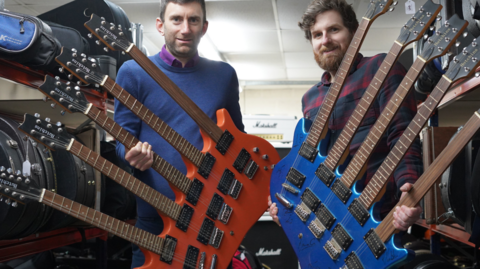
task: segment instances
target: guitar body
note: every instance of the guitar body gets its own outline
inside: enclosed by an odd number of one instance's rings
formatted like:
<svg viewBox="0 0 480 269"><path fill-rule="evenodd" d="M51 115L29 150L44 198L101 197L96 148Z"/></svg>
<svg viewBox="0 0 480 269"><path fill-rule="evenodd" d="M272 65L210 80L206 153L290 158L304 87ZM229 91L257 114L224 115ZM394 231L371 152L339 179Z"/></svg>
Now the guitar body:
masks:
<svg viewBox="0 0 480 269"><path fill-rule="evenodd" d="M272 175L270 188L271 200L277 204L279 220L298 258L302 268L339 268L344 265L344 260L350 252L363 245L368 248L364 243L363 236L371 229L377 227L379 223L377 215L372 209L377 208L372 206L371 217L363 227L353 218L347 208L354 199L359 197L361 193L354 191L346 205L322 182L316 177L315 172L318 167L326 158L326 151L328 140L328 136L321 141L317 149L319 152L313 164L297 153L306 137L309 121L301 119L296 127L292 149L288 155L277 164ZM308 187L331 212L336 219L331 228L326 230L321 238L316 238L307 226L316 218L313 211L304 223L293 210L302 202L301 195ZM324 248L327 241L331 239L331 232L339 221L354 240L346 252L342 252L337 260L332 260ZM400 263L408 258L407 250L398 248L392 240L387 246L388 255L382 255L382 259L385 256L393 257L383 264L380 260L370 267L365 265L374 263L367 254L376 260L369 249L360 257L365 268L386 268ZM287 182L286 177L291 167L294 167L306 176L305 180L297 195L283 189L282 184ZM293 206L289 208L285 207L274 195L280 192ZM338 167L335 172L337 181L342 175ZM344 167L349 163L346 162L339 167Z"/></svg>
<svg viewBox="0 0 480 269"><path fill-rule="evenodd" d="M204 143L203 153L209 152L217 159L207 180L197 173L198 168L184 158L187 169L187 177L199 179L204 185L200 198L196 206L188 204L195 209L187 233L175 227L176 222L170 218L162 216L165 225L161 237L168 235L178 239L175 251L175 258L171 265L161 262L156 254L146 251L146 262L141 268L183 268L188 245L192 245L200 250L200 254L205 251L206 256L204 268L210 268L213 254L217 256L215 269L225 269L230 263L235 252L238 248L248 231L258 220L268 208L268 200L270 180L272 170L271 166L279 161L279 156L275 148L267 141L259 137L246 134L238 130L225 109L219 109L217 113L217 125L223 130L227 130L235 137L227 152L224 156L215 148L216 144L210 137L202 132ZM218 249L210 245L204 245L196 239L201 226L206 216L206 211L215 192L224 198L224 202L233 209L229 221L225 224L218 220L214 221L216 227L225 233ZM232 166L238 154L243 147L251 153L251 157L259 166L255 175L251 180L244 174L239 172ZM243 186L237 199L222 193L217 189L220 178L226 168L235 174L235 179L241 182ZM182 205L186 203L184 194L173 187L176 197L176 203ZM251 152L254 147L260 150L256 153ZM186 268L198 268L199 255L196 266ZM261 158L264 154L268 155L268 159Z"/></svg>

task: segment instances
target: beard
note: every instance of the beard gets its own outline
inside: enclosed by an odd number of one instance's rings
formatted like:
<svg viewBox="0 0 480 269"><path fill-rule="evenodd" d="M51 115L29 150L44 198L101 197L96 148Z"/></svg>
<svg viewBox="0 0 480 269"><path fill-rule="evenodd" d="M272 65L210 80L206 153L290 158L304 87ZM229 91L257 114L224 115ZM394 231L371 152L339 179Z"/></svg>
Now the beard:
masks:
<svg viewBox="0 0 480 269"><path fill-rule="evenodd" d="M328 72L336 72L339 68L341 64L346 51L340 50L342 51L335 52L328 55L322 55L323 52L328 51L333 49L335 47L322 47L319 52L315 51L314 52L314 57L319 67Z"/></svg>

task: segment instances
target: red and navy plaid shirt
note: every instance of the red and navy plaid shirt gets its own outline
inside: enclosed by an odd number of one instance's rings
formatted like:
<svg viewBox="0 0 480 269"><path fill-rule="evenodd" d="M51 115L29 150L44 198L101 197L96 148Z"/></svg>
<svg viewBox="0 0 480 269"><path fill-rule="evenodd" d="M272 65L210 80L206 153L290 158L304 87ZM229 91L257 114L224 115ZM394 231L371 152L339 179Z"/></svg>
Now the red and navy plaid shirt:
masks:
<svg viewBox="0 0 480 269"><path fill-rule="evenodd" d="M329 149L332 147L376 73L387 54L380 54L373 57L363 57L360 53L356 59L331 115L328 126L331 132ZM404 101L397 114L393 119L389 127L379 142L375 150L368 161L366 175L356 184L362 190L373 176L415 115L417 111L416 102L412 90ZM393 174L388 180L386 194L382 199L383 204L381 212L383 215L389 212L399 200L401 193L399 189L405 182L413 183L418 179L423 170L420 142L417 138ZM383 110L406 74L404 67L397 62L393 67L383 86L352 140L350 147L350 155L353 156L361 145ZM307 91L303 97L302 102L304 117L313 121L331 85L329 81L331 77L329 73L325 71L320 82Z"/></svg>

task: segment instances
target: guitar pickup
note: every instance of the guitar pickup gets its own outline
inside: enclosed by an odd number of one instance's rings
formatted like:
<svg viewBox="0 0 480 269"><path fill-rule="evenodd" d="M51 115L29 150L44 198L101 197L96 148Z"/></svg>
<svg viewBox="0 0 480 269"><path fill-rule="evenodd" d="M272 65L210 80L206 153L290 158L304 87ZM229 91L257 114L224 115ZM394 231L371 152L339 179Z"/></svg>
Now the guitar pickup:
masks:
<svg viewBox="0 0 480 269"><path fill-rule="evenodd" d="M256 162L252 160L250 160L246 167L244 174L250 179L252 179L255 175L259 167L258 164L254 163Z"/></svg>
<svg viewBox="0 0 480 269"><path fill-rule="evenodd" d="M168 235L166 235L164 244L160 258L160 261L164 262L171 265L173 260L176 247L177 243L177 239L172 237Z"/></svg>
<svg viewBox="0 0 480 269"><path fill-rule="evenodd" d="M323 204L321 204L315 213L316 216L320 222L324 225L326 229L330 229L335 221L336 221L336 219L327 207Z"/></svg>
<svg viewBox="0 0 480 269"><path fill-rule="evenodd" d="M364 239L373 254L377 259L385 252L386 248L384 244L377 234L373 228L371 228L364 237Z"/></svg>
<svg viewBox="0 0 480 269"><path fill-rule="evenodd" d="M224 194L227 195L234 179L235 179L235 174L228 169L226 167L223 174L217 187L218 190Z"/></svg>
<svg viewBox="0 0 480 269"><path fill-rule="evenodd" d="M318 150L314 147L305 142L303 142L301 147L299 151L299 155L300 155L312 163L313 163L318 153Z"/></svg>
<svg viewBox="0 0 480 269"><path fill-rule="evenodd" d="M199 199L201 193L203 189L204 185L202 182L195 178L194 178L191 186L185 199L193 205L196 205Z"/></svg>
<svg viewBox="0 0 480 269"><path fill-rule="evenodd" d="M216 193L213 196L213 197L207 210L206 215L213 219L213 220L217 219L218 216L221 209L223 205L224 201L223 197L222 197Z"/></svg>
<svg viewBox="0 0 480 269"><path fill-rule="evenodd" d="M341 224L337 224L333 230L332 231L332 239L328 241L335 241L340 247L342 250L346 251L352 243L353 241L352 237L351 237Z"/></svg>
<svg viewBox="0 0 480 269"><path fill-rule="evenodd" d="M197 262L198 256L200 252L199 249L190 245L189 245L187 249L187 253L185 259L184 265L183 265L182 269L196 269L197 267Z"/></svg>
<svg viewBox="0 0 480 269"><path fill-rule="evenodd" d="M250 159L251 156L249 152L243 148L239 154L234 162L233 166L239 173L243 173L242 172Z"/></svg>
<svg viewBox="0 0 480 269"><path fill-rule="evenodd" d="M209 242L213 231L215 227L214 222L211 220L207 218L205 218L200 229L200 231L197 237L197 240L201 243L205 245L208 245Z"/></svg>
<svg viewBox="0 0 480 269"><path fill-rule="evenodd" d="M368 211L358 199L354 199L352 203L349 205L348 209L349 211L361 226L365 226L364 225L368 219L369 219L370 215Z"/></svg>
<svg viewBox="0 0 480 269"><path fill-rule="evenodd" d="M231 207L224 203L221 210L219 214L218 220L220 220L223 224L227 224L232 213L233 209Z"/></svg>
<svg viewBox="0 0 480 269"><path fill-rule="evenodd" d="M306 176L296 169L292 167L291 167L286 177L286 179L290 182L295 186L300 189L301 189L306 178Z"/></svg>
<svg viewBox="0 0 480 269"><path fill-rule="evenodd" d="M319 239L320 238L323 236L326 229L326 227L320 222L318 218L315 218L308 226L309 230L313 233L314 236Z"/></svg>
<svg viewBox="0 0 480 269"><path fill-rule="evenodd" d="M315 173L316 176L328 187L330 187L331 184L335 178L335 173L328 168L323 162L317 169Z"/></svg>
<svg viewBox="0 0 480 269"><path fill-rule="evenodd" d="M176 223L176 227L185 232L186 232L188 228L192 217L194 212L194 209L186 204L184 204L177 221Z"/></svg>
<svg viewBox="0 0 480 269"><path fill-rule="evenodd" d="M300 219L304 222L305 222L308 220L309 216L312 211L311 212L310 208L303 202L297 206L294 211Z"/></svg>
<svg viewBox="0 0 480 269"><path fill-rule="evenodd" d="M234 138L232 134L227 130L226 129L220 138L215 148L223 155L226 153Z"/></svg>
<svg viewBox="0 0 480 269"><path fill-rule="evenodd" d="M286 190L293 194L298 194L299 192L299 190L293 187L287 183L282 183L282 187Z"/></svg>
<svg viewBox="0 0 480 269"><path fill-rule="evenodd" d="M207 179L215 163L216 159L214 156L207 152L202 162L199 167L198 171L198 175L199 174L206 179Z"/></svg>
<svg viewBox="0 0 480 269"><path fill-rule="evenodd" d="M345 260L345 265L340 268L342 269L364 269L363 265L362 264L355 253L356 252L353 252L349 254Z"/></svg>
<svg viewBox="0 0 480 269"><path fill-rule="evenodd" d="M320 199L312 192L310 188L306 188L305 192L302 194L301 199L310 210L313 211L317 208L320 203Z"/></svg>
<svg viewBox="0 0 480 269"><path fill-rule="evenodd" d="M350 197L352 193L350 189L346 187L342 181L340 180L336 180L333 185L332 188L332 192L345 204L348 200Z"/></svg>

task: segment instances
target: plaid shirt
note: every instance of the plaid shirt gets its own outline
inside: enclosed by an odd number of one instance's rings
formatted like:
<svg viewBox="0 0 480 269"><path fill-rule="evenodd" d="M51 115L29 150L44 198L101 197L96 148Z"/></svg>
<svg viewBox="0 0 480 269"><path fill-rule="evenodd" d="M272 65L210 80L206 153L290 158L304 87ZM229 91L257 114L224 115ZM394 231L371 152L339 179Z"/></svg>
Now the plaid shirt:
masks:
<svg viewBox="0 0 480 269"><path fill-rule="evenodd" d="M386 55L380 54L373 57L364 57L359 53L354 63L329 120L328 126L331 133L329 147L331 148L356 107L384 59ZM367 163L366 177L358 181L357 186L362 190L373 176L415 115L417 111L416 102L412 90L402 104L385 133L382 137ZM393 175L388 180L386 192L382 199L383 205L380 213L384 215L390 211L398 201L401 194L400 187L407 182L414 183L423 171L420 142L417 138L398 166ZM383 110L406 74L404 67L397 62L393 67L383 86L353 138L350 147L350 157L356 153ZM302 102L304 117L313 121L330 87L330 74L325 71L320 82L307 91L303 97Z"/></svg>

